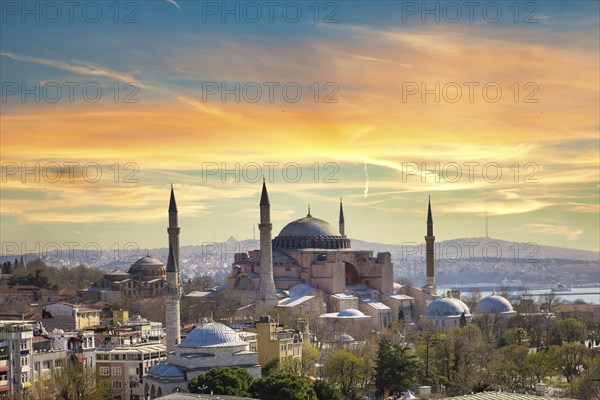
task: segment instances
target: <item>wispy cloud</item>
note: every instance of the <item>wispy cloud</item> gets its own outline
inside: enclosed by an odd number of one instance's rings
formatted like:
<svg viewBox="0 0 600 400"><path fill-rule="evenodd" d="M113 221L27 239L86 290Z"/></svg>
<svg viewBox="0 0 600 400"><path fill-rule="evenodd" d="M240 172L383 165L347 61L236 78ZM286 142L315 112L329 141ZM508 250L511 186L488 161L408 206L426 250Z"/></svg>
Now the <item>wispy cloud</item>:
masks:
<svg viewBox="0 0 600 400"><path fill-rule="evenodd" d="M175 6L176 7L181 10L180 6L179 6L175 0L165 0L166 2L171 4Z"/></svg>
<svg viewBox="0 0 600 400"><path fill-rule="evenodd" d="M523 228L528 231L535 233L553 235L557 235L564 236L568 240L574 241L578 239L582 235L583 231L580 229L572 227L560 225L554 225L544 224L530 223L524 225Z"/></svg>
<svg viewBox="0 0 600 400"><path fill-rule="evenodd" d="M37 57L25 56L7 52L0 52L0 55L17 61L33 63L47 66L75 73L80 75L104 77L118 80L124 82L137 82L137 79L131 74L120 72L88 62L73 59L68 62L58 60L54 60Z"/></svg>

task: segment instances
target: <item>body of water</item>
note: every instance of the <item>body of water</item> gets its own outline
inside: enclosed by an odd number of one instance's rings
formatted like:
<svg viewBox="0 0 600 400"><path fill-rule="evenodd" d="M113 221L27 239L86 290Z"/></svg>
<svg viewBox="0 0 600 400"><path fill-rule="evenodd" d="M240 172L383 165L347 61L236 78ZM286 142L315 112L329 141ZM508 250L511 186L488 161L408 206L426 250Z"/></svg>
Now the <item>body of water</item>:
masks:
<svg viewBox="0 0 600 400"><path fill-rule="evenodd" d="M575 300L580 299L587 303L596 304L600 304L600 286L594 287L577 287L571 288L571 291L563 292L554 292L560 299L571 302ZM528 296L533 297L534 301L539 302L541 296L551 292L549 288L545 289L535 289L526 291ZM482 290L481 294L483 298L492 294L492 290ZM452 287L443 286L438 288L438 294L442 294L441 290L450 290ZM521 295L521 291L517 290L513 290L509 292L512 295ZM468 290L462 290L463 295L468 294Z"/></svg>

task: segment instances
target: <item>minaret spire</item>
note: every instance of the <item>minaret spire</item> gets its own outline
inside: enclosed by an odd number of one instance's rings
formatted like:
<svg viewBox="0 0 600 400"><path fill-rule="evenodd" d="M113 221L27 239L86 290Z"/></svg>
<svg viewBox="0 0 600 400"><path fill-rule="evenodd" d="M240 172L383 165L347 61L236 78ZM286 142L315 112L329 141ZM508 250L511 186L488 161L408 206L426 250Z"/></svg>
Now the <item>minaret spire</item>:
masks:
<svg viewBox="0 0 600 400"><path fill-rule="evenodd" d="M171 183L171 189L169 207L168 211L169 217L169 225L167 230L169 241L169 251L166 269L167 279L167 287L165 299L166 325L166 340L167 352L172 352L181 341L180 304L180 300L182 295L181 276L180 278L179 237L180 229L178 226L178 214L173 187Z"/></svg>
<svg viewBox="0 0 600 400"><path fill-rule="evenodd" d="M435 237L433 234L433 220L432 216L430 195L428 201L427 224L427 235L425 236L426 246L426 284L424 290L430 294L435 295L436 293L435 279L434 266L434 245Z"/></svg>
<svg viewBox="0 0 600 400"><path fill-rule="evenodd" d="M344 238L346 237L345 230L345 225L343 209L342 199L340 196L340 200L339 219L339 231L342 237Z"/></svg>
<svg viewBox="0 0 600 400"><path fill-rule="evenodd" d="M260 203L260 221L259 225L260 237L260 275L259 292L256 301L256 309L258 313L265 314L277 305L277 299L275 286L273 277L272 246L272 236L271 238L272 225L270 219L270 205L265 181L263 180L263 185Z"/></svg>

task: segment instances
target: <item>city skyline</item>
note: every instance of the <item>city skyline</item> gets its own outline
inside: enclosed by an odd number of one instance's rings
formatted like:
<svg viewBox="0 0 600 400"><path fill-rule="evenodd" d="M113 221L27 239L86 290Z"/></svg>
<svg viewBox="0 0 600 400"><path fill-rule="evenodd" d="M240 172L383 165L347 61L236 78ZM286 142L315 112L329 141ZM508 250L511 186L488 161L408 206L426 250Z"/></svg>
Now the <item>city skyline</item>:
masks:
<svg viewBox="0 0 600 400"><path fill-rule="evenodd" d="M485 236L486 214L491 238L599 251L598 142L598 4L594 2L531 2L536 8L499 3L501 18L477 8L472 16L463 8L461 18L441 5L432 14L394 2L351 2L289 3L302 10L296 23L292 8L259 15L235 2L229 2L233 14L188 1L151 1L114 5L91 2L102 10L97 22L92 12L61 10L61 16L41 6L28 14L3 4L2 43L2 152L1 241L23 243L30 249L37 243L97 242L104 248L133 241L143 247L166 247L168 189L173 182L178 201L182 246L235 238L252 238L259 219L258 206L263 174L268 181L274 237L289 221L304 217L309 203L313 215L336 225L340 196L343 200L347 236L361 240L384 243L423 242L429 194L436 221L436 241ZM99 86L103 94L96 100L93 96ZM69 40L75 30L81 40ZM221 2L204 2L219 7Z"/></svg>

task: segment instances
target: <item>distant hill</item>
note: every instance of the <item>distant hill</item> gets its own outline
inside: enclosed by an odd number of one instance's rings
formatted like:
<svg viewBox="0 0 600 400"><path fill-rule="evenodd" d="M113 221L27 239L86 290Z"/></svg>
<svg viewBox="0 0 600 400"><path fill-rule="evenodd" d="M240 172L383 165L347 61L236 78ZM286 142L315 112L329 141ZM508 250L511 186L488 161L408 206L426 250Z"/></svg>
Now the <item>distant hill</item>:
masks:
<svg viewBox="0 0 600 400"><path fill-rule="evenodd" d="M526 260L531 259L556 259L586 261L600 261L600 252L559 247L540 245L533 243L516 242L484 237L477 238L459 238L435 243L435 250L443 252L448 259L460 253L466 259L471 253L474 258L495 258L498 253L498 258ZM399 255L404 253L409 259L415 250L414 244L393 244L371 243L351 238L353 248L373 250L374 252L387 251ZM418 244L424 246L424 242Z"/></svg>
<svg viewBox="0 0 600 400"><path fill-rule="evenodd" d="M464 260L470 258L479 259L483 258L494 259L517 259L521 261L553 259L557 260L590 261L600 261L600 253L592 251L550 246L538 245L534 243L521 243L489 238L482 237L478 238L460 238L435 243L436 257L442 256L447 259L460 258ZM75 250L71 253L46 252L42 258L50 265L82 264L100 266L104 268L128 267L139 258L144 256L148 253L166 262L167 256L167 247L147 249L140 248L136 251L121 251L117 260L113 251L104 249L100 255L94 252ZM259 248L259 241L250 239L238 241L233 237L229 237L228 241L216 243L204 243L200 245L181 246L181 258L212 257L220 258L224 263L230 263L234 253L245 252ZM368 242L351 238L353 250L370 250L374 252L389 252L398 257L404 256L408 259L419 259L424 255L424 243L414 244L389 244ZM0 255L0 261L15 261L15 255ZM24 255L27 262L40 256L32 253Z"/></svg>

